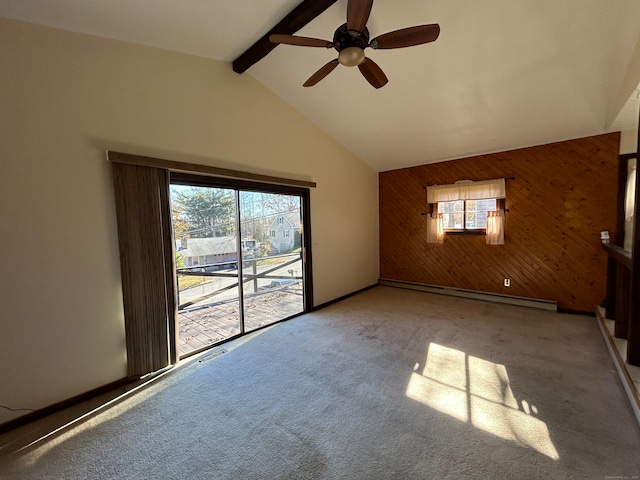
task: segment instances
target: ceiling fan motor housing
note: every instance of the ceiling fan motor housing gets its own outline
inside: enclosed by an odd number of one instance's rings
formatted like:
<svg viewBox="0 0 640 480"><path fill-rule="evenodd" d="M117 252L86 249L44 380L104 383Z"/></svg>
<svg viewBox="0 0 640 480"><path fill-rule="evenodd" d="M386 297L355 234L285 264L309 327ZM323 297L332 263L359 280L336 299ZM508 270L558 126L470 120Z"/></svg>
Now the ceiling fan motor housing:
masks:
<svg viewBox="0 0 640 480"><path fill-rule="evenodd" d="M350 47L357 47L363 50L369 46L369 38L370 38L368 29L365 27L362 32L353 31L349 31L346 23L342 25L335 31L332 44L338 52Z"/></svg>

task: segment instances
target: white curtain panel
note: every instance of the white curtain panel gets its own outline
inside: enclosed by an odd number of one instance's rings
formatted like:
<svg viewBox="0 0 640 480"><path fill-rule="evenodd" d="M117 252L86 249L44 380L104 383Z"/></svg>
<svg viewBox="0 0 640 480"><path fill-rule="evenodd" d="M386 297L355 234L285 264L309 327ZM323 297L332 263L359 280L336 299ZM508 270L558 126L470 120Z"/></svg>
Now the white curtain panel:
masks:
<svg viewBox="0 0 640 480"><path fill-rule="evenodd" d="M427 243L435 244L439 244L443 243L444 239L444 235L442 215L434 214L427 217Z"/></svg>
<svg viewBox="0 0 640 480"><path fill-rule="evenodd" d="M504 230L505 218L503 210L487 211L486 240L486 244L491 245L504 245Z"/></svg>
<svg viewBox="0 0 640 480"><path fill-rule="evenodd" d="M477 182L465 180L448 185L438 185L427 187L427 203L447 202L461 200L474 200L489 199L493 198L498 199L506 198L505 178L480 181Z"/></svg>

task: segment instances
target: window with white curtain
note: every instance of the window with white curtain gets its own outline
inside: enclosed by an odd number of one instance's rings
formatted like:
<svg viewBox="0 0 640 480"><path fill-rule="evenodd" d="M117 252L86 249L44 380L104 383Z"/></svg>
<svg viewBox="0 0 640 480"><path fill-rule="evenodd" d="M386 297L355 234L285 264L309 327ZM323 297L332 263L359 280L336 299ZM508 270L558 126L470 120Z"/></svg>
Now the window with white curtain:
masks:
<svg viewBox="0 0 640 480"><path fill-rule="evenodd" d="M487 244L498 245L504 244L504 200L506 196L505 178L473 182L466 179L449 185L438 185L427 187L427 202L435 206L443 234L456 233L483 234L487 236Z"/></svg>

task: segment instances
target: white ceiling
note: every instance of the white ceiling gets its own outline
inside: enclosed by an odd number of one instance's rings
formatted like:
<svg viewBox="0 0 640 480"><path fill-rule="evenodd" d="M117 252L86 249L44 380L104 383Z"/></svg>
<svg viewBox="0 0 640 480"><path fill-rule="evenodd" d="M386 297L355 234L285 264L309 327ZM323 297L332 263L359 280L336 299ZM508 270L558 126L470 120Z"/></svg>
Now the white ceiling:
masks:
<svg viewBox="0 0 640 480"><path fill-rule="evenodd" d="M335 50L281 45L244 74L253 76L359 157L380 171L517 148L630 128L637 124L637 93L633 90L640 81L640 72L631 67L640 34L640 1L632 0L376 0L368 25L372 38L388 31L419 24L439 23L442 32L435 43L402 49L366 52L387 74L390 83L378 90L373 89L355 68L339 67L315 87L303 88L302 83L321 66L337 56ZM231 62L294 8L301 0L0 0L0 16L208 57ZM297 34L331 40L335 29L345 21L347 0L340 0ZM633 98L626 109L621 109L629 95Z"/></svg>

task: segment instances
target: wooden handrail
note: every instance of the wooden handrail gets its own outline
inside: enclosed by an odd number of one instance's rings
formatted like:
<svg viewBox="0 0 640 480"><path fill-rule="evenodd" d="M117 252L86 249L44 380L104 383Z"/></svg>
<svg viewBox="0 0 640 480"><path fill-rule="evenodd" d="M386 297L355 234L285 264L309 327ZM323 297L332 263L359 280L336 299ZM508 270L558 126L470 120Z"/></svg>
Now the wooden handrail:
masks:
<svg viewBox="0 0 640 480"><path fill-rule="evenodd" d="M629 269L631 269L632 261L632 254L626 250L616 245L608 243L603 243L602 247L609 256L614 259L620 264L624 266Z"/></svg>

